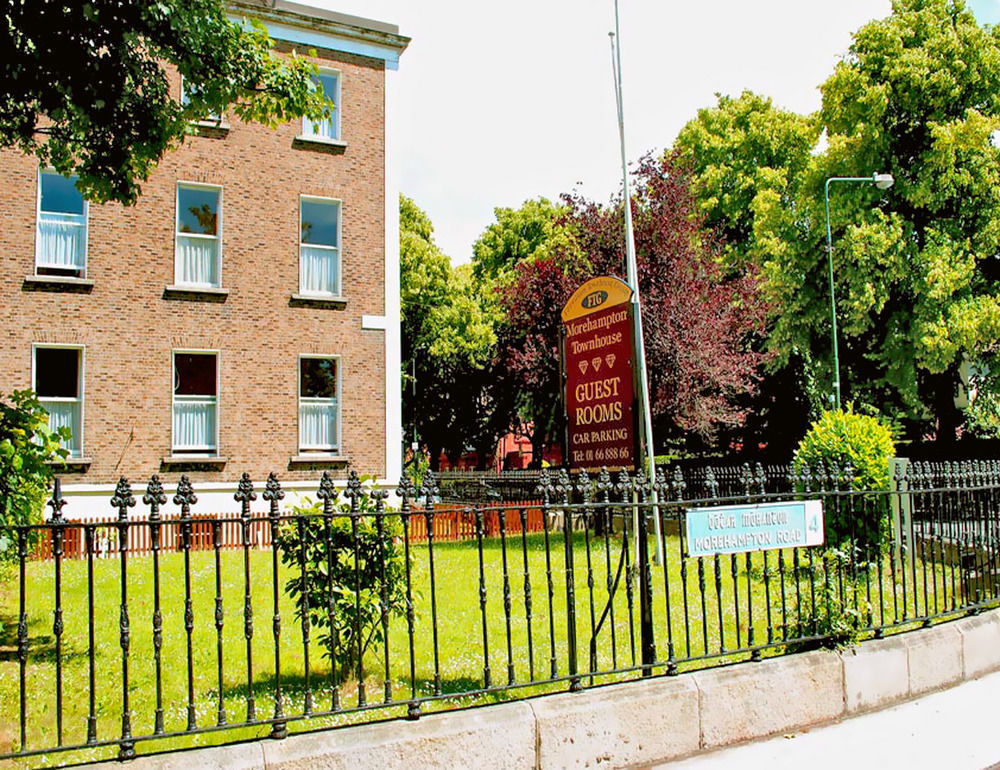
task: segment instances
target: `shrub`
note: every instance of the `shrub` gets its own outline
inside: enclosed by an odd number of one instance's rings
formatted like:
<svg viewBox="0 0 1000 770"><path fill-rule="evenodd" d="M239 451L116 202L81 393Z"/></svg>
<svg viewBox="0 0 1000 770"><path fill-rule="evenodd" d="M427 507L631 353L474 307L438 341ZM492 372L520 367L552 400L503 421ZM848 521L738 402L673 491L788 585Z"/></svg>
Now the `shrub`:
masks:
<svg viewBox="0 0 1000 770"><path fill-rule="evenodd" d="M827 411L813 424L799 444L794 459L795 470L800 473L808 467L813 473L822 470L828 473L844 474L850 468L853 490L889 490L890 474L889 463L894 454L891 429L874 417L858 414L849 406L846 411ZM888 532L888 497L853 496L829 501L825 511L827 545L836 546L852 539L860 550L883 541ZM844 489L846 480L841 480L839 488Z"/></svg>
<svg viewBox="0 0 1000 770"><path fill-rule="evenodd" d="M8 399L0 398L0 527L22 525L41 521L49 483L53 477L53 467L48 463L65 459L69 452L59 447L59 441L71 438L69 429L64 427L55 432L48 430L48 415L31 390L14 390ZM0 529L0 563L16 556L16 538L11 532Z"/></svg>
<svg viewBox="0 0 1000 770"><path fill-rule="evenodd" d="M401 522L397 516L384 515L381 535L370 487L359 500L356 544L353 533L353 523L348 502L335 507L336 513L328 519L323 516L323 504L306 499L303 506L291 506L296 519L283 521L275 538L283 562L293 575L284 588L295 600L297 617L301 621L307 600L310 626L324 630L317 639L326 657L334 661L339 679L343 679L357 667L357 622L360 614L362 658L369 649L379 649L384 642L382 623L383 598L382 565L385 565L386 609L390 615L401 616L405 610L405 568ZM355 559L358 563L360 591L356 591ZM328 548L327 523L330 529Z"/></svg>

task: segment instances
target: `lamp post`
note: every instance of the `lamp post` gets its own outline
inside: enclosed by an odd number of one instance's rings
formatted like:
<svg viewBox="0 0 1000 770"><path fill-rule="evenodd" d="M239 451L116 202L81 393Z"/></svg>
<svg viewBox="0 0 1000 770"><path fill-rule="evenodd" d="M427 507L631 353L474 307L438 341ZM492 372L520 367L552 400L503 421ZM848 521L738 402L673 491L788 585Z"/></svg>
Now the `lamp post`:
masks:
<svg viewBox="0 0 1000 770"><path fill-rule="evenodd" d="M829 275L833 357L833 397L835 408L839 411L841 407L841 389L837 327L834 279L832 255L832 236L830 214L830 184L836 182L848 182L871 183L881 190L889 189L894 183L894 177L890 174L882 174L876 173L869 177L834 177L826 179L825 188L825 203L827 238L827 248Z"/></svg>

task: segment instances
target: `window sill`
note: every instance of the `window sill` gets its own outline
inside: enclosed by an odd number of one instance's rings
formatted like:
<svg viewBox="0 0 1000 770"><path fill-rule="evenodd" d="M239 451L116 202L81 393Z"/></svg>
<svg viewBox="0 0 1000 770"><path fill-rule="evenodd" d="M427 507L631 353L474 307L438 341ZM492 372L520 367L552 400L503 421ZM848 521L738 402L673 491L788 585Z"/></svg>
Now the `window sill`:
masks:
<svg viewBox="0 0 1000 770"><path fill-rule="evenodd" d="M50 466L57 472L83 473L87 471L92 463L92 459L88 457L69 457L64 460L50 460L45 463Z"/></svg>
<svg viewBox="0 0 1000 770"><path fill-rule="evenodd" d="M34 275L25 276L22 289L26 291L50 291L63 292L90 293L95 283L93 279L81 278L66 276Z"/></svg>
<svg viewBox="0 0 1000 770"><path fill-rule="evenodd" d="M347 303L347 298L342 296L314 295L305 294L292 294L289 301L290 306L326 308L337 310L345 310Z"/></svg>
<svg viewBox="0 0 1000 770"><path fill-rule="evenodd" d="M226 465L228 458L215 455L202 455L193 454L189 455L174 455L166 456L161 459L161 466L174 468L183 466L194 469L216 470L220 470Z"/></svg>
<svg viewBox="0 0 1000 770"><path fill-rule="evenodd" d="M209 287L202 287L178 285L170 285L164 288L163 299L224 303L230 293L228 289Z"/></svg>
<svg viewBox="0 0 1000 770"><path fill-rule="evenodd" d="M342 455L316 453L314 454L300 454L289 458L289 467L298 466L312 466L323 467L347 465L350 461L349 457Z"/></svg>
<svg viewBox="0 0 1000 770"><path fill-rule="evenodd" d="M210 120L191 121L189 125L192 133L199 136L223 138L228 135L230 128L230 124L226 121L216 120L208 119Z"/></svg>
<svg viewBox="0 0 1000 770"><path fill-rule="evenodd" d="M306 149L325 152L332 154L343 155L347 147L347 142L339 139L333 139L300 135L293 140L293 147L299 149Z"/></svg>

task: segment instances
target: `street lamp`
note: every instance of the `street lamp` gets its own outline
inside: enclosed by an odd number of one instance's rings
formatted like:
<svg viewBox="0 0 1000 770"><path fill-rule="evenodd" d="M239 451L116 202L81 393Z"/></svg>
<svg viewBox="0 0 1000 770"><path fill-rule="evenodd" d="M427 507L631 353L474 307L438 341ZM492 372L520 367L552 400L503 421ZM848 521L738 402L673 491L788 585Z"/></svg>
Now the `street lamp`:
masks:
<svg viewBox="0 0 1000 770"><path fill-rule="evenodd" d="M827 179L825 185L825 204L827 235L827 246L829 275L833 354L834 363L833 396L835 407L839 412L841 408L841 389L837 332L836 310L832 250L832 235L830 217L830 184L836 182L849 182L872 183L880 190L886 190L894 184L894 177L890 174L882 174L876 173L869 177L835 177Z"/></svg>

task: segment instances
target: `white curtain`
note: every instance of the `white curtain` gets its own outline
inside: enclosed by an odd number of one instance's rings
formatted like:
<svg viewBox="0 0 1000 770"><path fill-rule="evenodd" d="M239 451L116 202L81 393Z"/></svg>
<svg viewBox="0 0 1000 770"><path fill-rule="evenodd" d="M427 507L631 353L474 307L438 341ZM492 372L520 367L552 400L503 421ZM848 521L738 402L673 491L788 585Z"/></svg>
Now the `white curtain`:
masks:
<svg viewBox="0 0 1000 770"><path fill-rule="evenodd" d="M86 242L86 218L82 215L42 212L38 224L38 266L76 269L82 271L84 267Z"/></svg>
<svg viewBox="0 0 1000 770"><path fill-rule="evenodd" d="M218 239L214 236L202 236L178 233L177 238L177 270L176 283L183 285L210 286L219 286Z"/></svg>
<svg viewBox="0 0 1000 770"><path fill-rule="evenodd" d="M300 245L300 291L304 294L322 294L339 295L339 250L331 247Z"/></svg>
<svg viewBox="0 0 1000 770"><path fill-rule="evenodd" d="M82 422L81 418L82 410L80 401L69 401L40 399L40 402L49 414L49 430L54 431L61 427L68 427L72 433L72 437L68 440L60 442L63 448L67 449L72 457L77 457L81 456L82 438Z"/></svg>
<svg viewBox="0 0 1000 770"><path fill-rule="evenodd" d="M337 423L337 403L335 399L323 399L301 398L299 406L299 439L300 449L319 449L332 450L338 448Z"/></svg>
<svg viewBox="0 0 1000 770"><path fill-rule="evenodd" d="M216 398L212 396L175 396L173 410L173 447L175 451L184 450L214 451L216 447Z"/></svg>
<svg viewBox="0 0 1000 770"><path fill-rule="evenodd" d="M315 122L309 118L305 119L305 124L304 135L308 137L313 137L327 139L337 139L334 120L332 115L330 119Z"/></svg>

